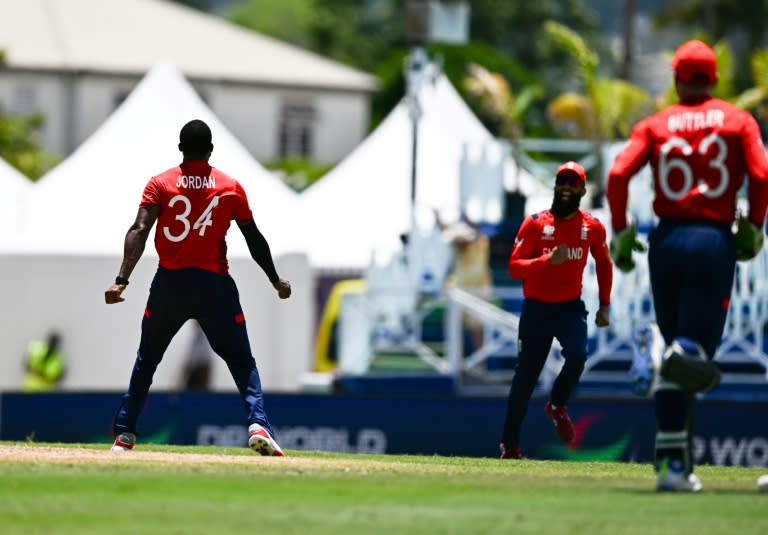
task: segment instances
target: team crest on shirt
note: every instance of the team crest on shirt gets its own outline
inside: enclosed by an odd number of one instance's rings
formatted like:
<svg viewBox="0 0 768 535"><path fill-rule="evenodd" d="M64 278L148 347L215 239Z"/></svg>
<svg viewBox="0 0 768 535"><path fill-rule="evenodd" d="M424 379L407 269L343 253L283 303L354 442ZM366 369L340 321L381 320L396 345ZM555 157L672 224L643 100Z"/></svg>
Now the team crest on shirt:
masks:
<svg viewBox="0 0 768 535"><path fill-rule="evenodd" d="M543 234L542 239L545 240L554 240L555 227L552 225L545 225L543 228Z"/></svg>
<svg viewBox="0 0 768 535"><path fill-rule="evenodd" d="M587 240L588 236L588 226L585 222L581 227L580 238L583 241Z"/></svg>

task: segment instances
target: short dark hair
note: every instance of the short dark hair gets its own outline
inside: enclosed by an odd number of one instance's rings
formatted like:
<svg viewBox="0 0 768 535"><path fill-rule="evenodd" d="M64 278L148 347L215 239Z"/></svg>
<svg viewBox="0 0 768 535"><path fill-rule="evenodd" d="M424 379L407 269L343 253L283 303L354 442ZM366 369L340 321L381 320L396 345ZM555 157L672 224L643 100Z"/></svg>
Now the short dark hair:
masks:
<svg viewBox="0 0 768 535"><path fill-rule="evenodd" d="M183 153L196 154L202 154L211 151L212 147L212 134L208 125L202 120L196 119L190 121L183 126L180 132L179 139L179 148Z"/></svg>

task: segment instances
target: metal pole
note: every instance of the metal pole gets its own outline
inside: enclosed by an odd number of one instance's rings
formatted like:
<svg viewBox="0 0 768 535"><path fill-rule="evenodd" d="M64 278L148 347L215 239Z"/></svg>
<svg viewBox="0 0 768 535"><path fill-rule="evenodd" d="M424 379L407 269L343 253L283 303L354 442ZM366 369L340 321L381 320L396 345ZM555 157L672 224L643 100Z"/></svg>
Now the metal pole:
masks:
<svg viewBox="0 0 768 535"><path fill-rule="evenodd" d="M416 200L417 174L417 162L418 140L418 119L412 119L412 147L411 170L411 206L412 212L415 208Z"/></svg>
<svg viewBox="0 0 768 535"><path fill-rule="evenodd" d="M428 59L424 48L420 46L416 46L412 50L406 62L405 67L406 89L408 98L409 112L412 128L411 182L411 209L413 213L416 204L417 188L418 154L418 125L422 112L419 96L424 80L425 72L427 68Z"/></svg>

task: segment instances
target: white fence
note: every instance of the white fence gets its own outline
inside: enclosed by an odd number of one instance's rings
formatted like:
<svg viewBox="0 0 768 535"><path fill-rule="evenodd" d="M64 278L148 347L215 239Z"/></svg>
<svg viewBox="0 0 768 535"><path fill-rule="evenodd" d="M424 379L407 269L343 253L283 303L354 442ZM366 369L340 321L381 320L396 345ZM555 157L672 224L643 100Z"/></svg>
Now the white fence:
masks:
<svg viewBox="0 0 768 535"><path fill-rule="evenodd" d="M349 297L342 308L340 366L340 373L365 374L376 353L384 351L411 351L441 374L453 375L460 384L468 378L489 384L508 382L513 376L513 361L499 367L498 362L517 358L518 315L456 287L437 294L423 294L409 279L394 277L374 283L366 294ZM598 302L594 264L590 261L585 271L583 296L590 314L588 325L591 350L586 363L584 377L592 380L620 381L629 379L626 372L632 361L632 336L637 327L654 319L646 255L636 255L637 267L627 275L616 270L612 298L610 327L598 329L593 321ZM768 380L768 357L763 348L765 326L768 321L768 250L764 250L755 260L738 264L732 299L723 340L716 357L718 363L749 364L760 369L760 373L724 374L723 382L760 382ZM436 350L422 340L421 326L424 317L439 305L445 307L443 350ZM463 318L471 316L483 324L483 343L467 355L465 351ZM562 365L559 343L555 342L540 380L543 387L550 385ZM496 288L490 300L522 300L520 288ZM601 366L610 361L614 364L608 371L602 371ZM621 370L615 363L625 363L625 369Z"/></svg>

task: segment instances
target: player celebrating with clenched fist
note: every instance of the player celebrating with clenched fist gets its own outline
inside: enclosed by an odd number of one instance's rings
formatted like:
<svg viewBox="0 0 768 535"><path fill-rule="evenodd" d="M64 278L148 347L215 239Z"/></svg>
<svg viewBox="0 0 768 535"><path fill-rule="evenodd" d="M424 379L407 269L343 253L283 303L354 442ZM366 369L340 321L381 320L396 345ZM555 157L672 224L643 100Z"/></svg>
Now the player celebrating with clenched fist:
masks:
<svg viewBox="0 0 768 535"><path fill-rule="evenodd" d="M145 188L135 221L125 236L123 260L116 281L104 292L107 305L122 302L129 278L143 251L150 231L156 222L155 245L159 258L159 265L152 283L141 327L141 338L127 393L123 397L114 420L114 451L129 451L135 446L137 420L142 410L156 369L174 335L188 319L197 320L214 350L227 364L246 408L250 447L263 455L283 456L266 416L259 374L251 350L237 288L229 273L225 237L232 221L236 221L253 258L266 274L280 298L285 299L291 295L291 284L278 276L268 243L255 224L244 189L238 181L208 163L213 149L211 129L202 120L192 120L181 128L179 149L183 154L183 163L150 179Z"/></svg>
<svg viewBox="0 0 768 535"><path fill-rule="evenodd" d="M520 430L534 389L555 338L561 343L564 364L552 386L549 399L544 406L546 416L552 421L557 436L568 445L575 439L575 431L566 406L583 372L587 355L587 310L582 298L582 281L589 254L594 258L599 291L599 306L594 320L598 327L606 327L610 324L609 310L613 273L603 224L586 211L579 208L581 199L586 193L586 171L580 164L570 161L561 165L556 172L553 201L550 209L526 217L517 234L508 265L510 278L522 280L524 299L518 327L518 362L508 398L500 448L502 459L521 459Z"/></svg>

